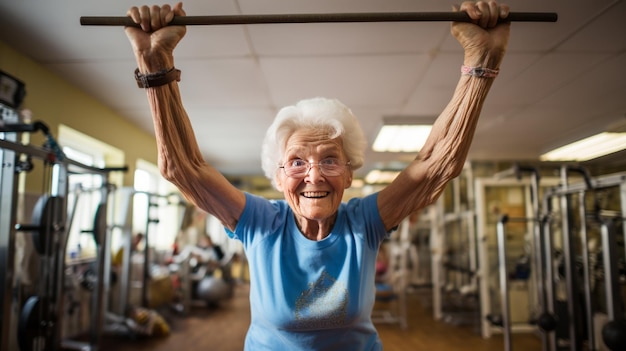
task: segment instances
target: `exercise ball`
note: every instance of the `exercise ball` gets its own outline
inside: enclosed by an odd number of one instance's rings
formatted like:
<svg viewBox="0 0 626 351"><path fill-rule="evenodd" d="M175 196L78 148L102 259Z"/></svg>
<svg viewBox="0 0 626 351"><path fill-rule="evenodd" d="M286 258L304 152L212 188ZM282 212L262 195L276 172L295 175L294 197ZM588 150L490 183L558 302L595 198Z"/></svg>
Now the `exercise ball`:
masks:
<svg viewBox="0 0 626 351"><path fill-rule="evenodd" d="M207 276L200 280L197 285L196 290L196 297L201 300L205 301L210 304L213 304L225 299L232 297L232 285L228 283L221 279L210 276Z"/></svg>
<svg viewBox="0 0 626 351"><path fill-rule="evenodd" d="M607 323L602 329L602 334L603 340L606 345L611 351L626 350L626 320L615 320Z"/></svg>

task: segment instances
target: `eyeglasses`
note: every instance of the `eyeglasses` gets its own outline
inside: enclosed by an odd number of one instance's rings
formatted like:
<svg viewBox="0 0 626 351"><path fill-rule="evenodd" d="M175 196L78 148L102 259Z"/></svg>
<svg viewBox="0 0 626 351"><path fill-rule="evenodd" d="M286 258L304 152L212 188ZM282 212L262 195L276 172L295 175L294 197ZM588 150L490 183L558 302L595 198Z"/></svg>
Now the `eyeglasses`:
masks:
<svg viewBox="0 0 626 351"><path fill-rule="evenodd" d="M314 164L302 159L294 159L280 166L288 177L297 178L302 178L306 176ZM350 166L350 161L344 163L336 158L327 158L318 162L317 165L322 175L330 177L338 176L344 173L346 166Z"/></svg>

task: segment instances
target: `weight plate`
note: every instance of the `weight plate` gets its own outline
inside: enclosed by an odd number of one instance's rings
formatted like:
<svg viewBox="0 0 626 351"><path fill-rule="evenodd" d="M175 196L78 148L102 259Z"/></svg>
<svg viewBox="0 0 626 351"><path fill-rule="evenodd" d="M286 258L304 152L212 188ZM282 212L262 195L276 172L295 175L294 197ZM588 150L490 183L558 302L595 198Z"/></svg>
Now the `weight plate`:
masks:
<svg viewBox="0 0 626 351"><path fill-rule="evenodd" d="M46 325L45 321L41 321L43 314L42 312L46 304L37 296L30 296L24 305L20 314L18 324L18 342L20 351L44 351L51 350L51 334Z"/></svg>
<svg viewBox="0 0 626 351"><path fill-rule="evenodd" d="M48 238L56 232L63 230L65 217L64 199L62 197L42 195L39 199L34 207L31 221L33 225L39 228L32 230L32 236L35 248L40 255L45 255Z"/></svg>
<svg viewBox="0 0 626 351"><path fill-rule="evenodd" d="M99 204L96 210L94 220L93 235L95 243L99 246L104 240L104 236L106 235L107 225L107 204Z"/></svg>

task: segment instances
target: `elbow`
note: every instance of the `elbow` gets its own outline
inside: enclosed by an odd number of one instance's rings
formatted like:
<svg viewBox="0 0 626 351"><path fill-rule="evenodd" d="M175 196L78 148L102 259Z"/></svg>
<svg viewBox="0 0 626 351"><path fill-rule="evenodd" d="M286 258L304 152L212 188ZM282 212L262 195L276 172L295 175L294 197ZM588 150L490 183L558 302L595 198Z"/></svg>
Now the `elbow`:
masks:
<svg viewBox="0 0 626 351"><path fill-rule="evenodd" d="M467 152L458 152L454 148L450 148L442 146L436 148L426 155L426 157L420 159L420 162L424 164L427 174L440 180L447 182L461 175L465 167L465 164Z"/></svg>
<svg viewBox="0 0 626 351"><path fill-rule="evenodd" d="M177 171L177 167L174 166L169 162L163 159L159 159L158 165L159 171L162 177L169 182L174 183L176 182L174 181L178 178L176 175Z"/></svg>
<svg viewBox="0 0 626 351"><path fill-rule="evenodd" d="M428 173L426 184L430 184L430 191L425 206L427 206L435 202L443 192L448 183L461 175L464 169L464 162L456 162L444 163L434 162Z"/></svg>
<svg viewBox="0 0 626 351"><path fill-rule="evenodd" d="M198 176L197 171L199 168L195 166L192 162L174 162L171 160L159 159L158 165L160 174L164 179L173 184L180 189L182 185L183 186L193 181L194 178Z"/></svg>
<svg viewBox="0 0 626 351"><path fill-rule="evenodd" d="M430 171L428 173L431 177L435 177L438 182L446 183L455 178L461 175L465 167L465 163L464 160L454 159L440 160L431 162L429 167Z"/></svg>
<svg viewBox="0 0 626 351"><path fill-rule="evenodd" d="M166 172L161 171L161 174L164 179L169 182L176 185L177 184L176 179L177 181L178 177L174 175L174 173L170 171L166 171Z"/></svg>
<svg viewBox="0 0 626 351"><path fill-rule="evenodd" d="M448 180L451 180L460 176L464 168L464 162L462 161L458 161L460 162L455 162L449 167L449 171Z"/></svg>

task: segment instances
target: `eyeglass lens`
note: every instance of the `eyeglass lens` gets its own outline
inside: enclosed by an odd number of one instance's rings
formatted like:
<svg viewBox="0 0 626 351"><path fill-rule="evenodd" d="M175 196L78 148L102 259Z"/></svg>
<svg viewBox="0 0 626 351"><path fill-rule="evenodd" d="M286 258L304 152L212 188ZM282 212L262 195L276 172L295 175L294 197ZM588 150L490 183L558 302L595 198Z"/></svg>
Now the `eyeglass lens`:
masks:
<svg viewBox="0 0 626 351"><path fill-rule="evenodd" d="M283 168L287 176L292 177L302 177L306 175L313 166L317 165L322 175L327 176L336 176L341 175L345 170L345 166L350 163L343 163L337 159L326 159L316 163L318 164L308 162L303 160L299 160L291 162L284 164Z"/></svg>

